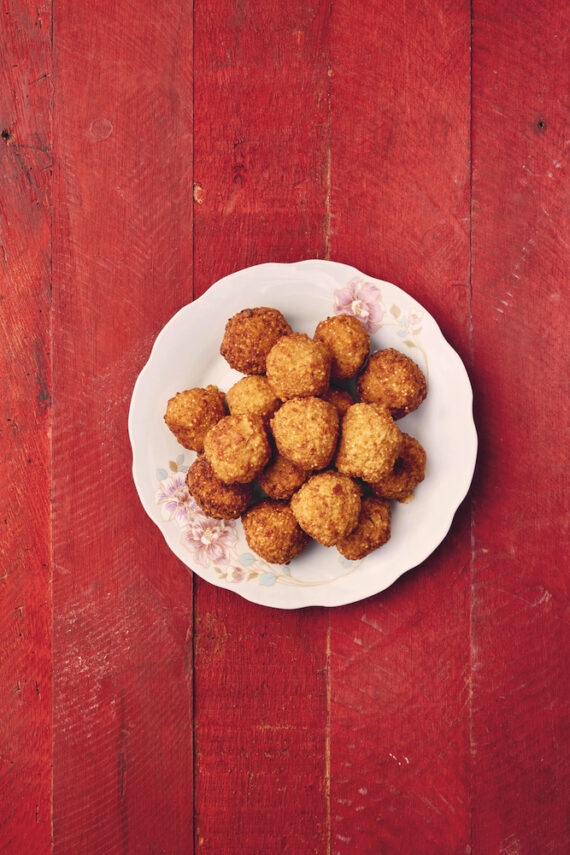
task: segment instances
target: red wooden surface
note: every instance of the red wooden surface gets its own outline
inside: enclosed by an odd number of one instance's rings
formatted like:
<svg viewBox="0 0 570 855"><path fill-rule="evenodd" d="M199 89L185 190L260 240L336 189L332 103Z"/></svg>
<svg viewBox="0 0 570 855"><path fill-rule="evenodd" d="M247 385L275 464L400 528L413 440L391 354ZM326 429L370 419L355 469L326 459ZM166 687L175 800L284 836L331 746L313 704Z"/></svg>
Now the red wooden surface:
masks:
<svg viewBox="0 0 570 855"><path fill-rule="evenodd" d="M0 445L1 462L0 491L0 805L0 846L4 852L47 852L51 842L51 597L50 568L49 443L51 386L49 327L50 309L50 251L51 87L50 14L48 4L6 2L2 6L2 60L0 64L0 324L1 346Z"/></svg>
<svg viewBox="0 0 570 855"><path fill-rule="evenodd" d="M3 352L0 618L0 851L8 853L319 853L442 853L516 855L568 852L568 607L565 559L568 507L563 488L563 434L568 425L565 382L567 227L568 8L563 2L388 2L216 0L78 4L4 0L0 81L0 251ZM256 262L328 256L402 285L432 312L471 372L481 445L475 481L444 542L426 562L379 596L340 609L264 610L186 573L142 511L131 480L126 418L132 386L164 321L223 274Z"/></svg>

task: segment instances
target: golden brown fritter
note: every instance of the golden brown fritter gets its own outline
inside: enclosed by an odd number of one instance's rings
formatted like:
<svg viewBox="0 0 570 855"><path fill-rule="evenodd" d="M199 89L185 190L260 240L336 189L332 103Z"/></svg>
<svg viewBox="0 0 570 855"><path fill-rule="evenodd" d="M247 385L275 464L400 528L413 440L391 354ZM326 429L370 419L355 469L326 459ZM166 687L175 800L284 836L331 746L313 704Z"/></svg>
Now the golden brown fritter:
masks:
<svg viewBox="0 0 570 855"><path fill-rule="evenodd" d="M353 405L355 402L350 393L344 390L332 386L324 393L320 397L324 400L336 406L341 416L345 414L349 407Z"/></svg>
<svg viewBox="0 0 570 855"><path fill-rule="evenodd" d="M186 481L189 491L205 514L216 519L236 519L243 514L251 502L252 496L252 484L224 484L216 475L204 455L199 455L189 468Z"/></svg>
<svg viewBox="0 0 570 855"><path fill-rule="evenodd" d="M271 450L263 421L260 416L240 415L231 415L223 418L209 431L204 440L204 449L206 457L218 478L227 484L236 483L246 483L252 481L265 466L270 458Z"/></svg>
<svg viewBox="0 0 570 855"><path fill-rule="evenodd" d="M329 385L332 356L328 347L304 334L294 333L281 338L272 348L267 357L267 378L275 394L283 401L296 397L318 396L326 391Z"/></svg>
<svg viewBox="0 0 570 855"><path fill-rule="evenodd" d="M342 420L341 432L335 464L338 471L371 482L380 480L392 470L402 445L402 434L386 407L376 404L358 403L349 408Z"/></svg>
<svg viewBox="0 0 570 855"><path fill-rule="evenodd" d="M243 528L247 543L251 550L268 562L276 564L287 564L304 550L310 539L300 527L287 503L265 500L254 506L242 517Z"/></svg>
<svg viewBox="0 0 570 855"><path fill-rule="evenodd" d="M281 405L280 399L275 396L265 376L257 375L251 375L242 378L230 388L227 394L227 401L230 414L235 415L249 414L261 416L264 420L268 420Z"/></svg>
<svg viewBox="0 0 570 855"><path fill-rule="evenodd" d="M168 401L164 421L182 446L188 449L199 452L203 450L205 436L209 429L225 416L224 396L216 386L210 385L205 388L198 387L180 392Z"/></svg>
<svg viewBox="0 0 570 855"><path fill-rule="evenodd" d="M358 318L348 315L342 314L326 318L318 324L313 339L323 342L330 350L333 357L331 371L331 377L338 379L348 379L354 377L364 364L370 348L370 338L368 332Z"/></svg>
<svg viewBox="0 0 570 855"><path fill-rule="evenodd" d="M395 499L401 502L409 502L413 497L415 487L425 478L426 453L420 443L413 437L403 432L402 437L402 446L392 471L382 479L370 485L375 495L389 499Z"/></svg>
<svg viewBox="0 0 570 855"><path fill-rule="evenodd" d="M391 506L389 501L374 497L367 497L362 500L359 518L356 528L348 535L337 542L336 546L339 552L346 558L350 560L356 560L361 559L383 545L390 539L391 529Z"/></svg>
<svg viewBox="0 0 570 855"><path fill-rule="evenodd" d="M301 528L314 539L325 546L332 546L351 532L357 524L361 505L361 491L357 484L347 476L330 470L313 476L291 498L291 508Z"/></svg>
<svg viewBox="0 0 570 855"><path fill-rule="evenodd" d="M245 374L264 374L266 370L266 358L273 345L283 336L291 333L291 329L284 317L277 309L265 307L243 309L227 321L220 351L231 367Z"/></svg>
<svg viewBox="0 0 570 855"><path fill-rule="evenodd" d="M285 402L272 419L270 424L279 453L306 470L322 469L328 466L334 454L338 438L339 416L338 410L334 405L315 397L295 398Z"/></svg>
<svg viewBox="0 0 570 855"><path fill-rule="evenodd" d="M309 473L290 460L278 454L259 475L257 479L260 486L269 497L276 500L288 500L298 488L307 480Z"/></svg>
<svg viewBox="0 0 570 855"><path fill-rule="evenodd" d="M426 397L427 389L425 377L418 365L406 355L392 348L373 353L364 371L357 380L357 392L360 400L365 403L381 403L388 407L394 419L398 419L415 410Z"/></svg>

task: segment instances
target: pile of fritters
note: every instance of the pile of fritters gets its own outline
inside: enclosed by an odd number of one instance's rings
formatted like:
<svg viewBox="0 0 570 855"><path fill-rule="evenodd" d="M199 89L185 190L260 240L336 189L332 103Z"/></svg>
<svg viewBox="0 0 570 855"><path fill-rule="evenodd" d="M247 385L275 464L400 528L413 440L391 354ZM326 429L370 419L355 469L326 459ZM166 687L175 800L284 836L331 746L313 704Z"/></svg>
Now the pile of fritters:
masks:
<svg viewBox="0 0 570 855"><path fill-rule="evenodd" d="M187 488L205 514L217 519L241 519L249 548L268 562L285 565L302 552L312 539L327 547L335 546L346 559L359 560L390 540L392 500L408 502L425 475L426 453L418 441L400 430L396 421L419 407L428 392L424 375L413 359L390 347L371 354L369 334L358 318L347 315L332 316L318 323L313 338L293 331L281 313L272 307L244 309L228 320L220 351L230 366L246 375L224 394L213 386L182 391L169 400L164 420L182 446L198 453L187 474ZM349 390L351 382L357 399Z"/></svg>

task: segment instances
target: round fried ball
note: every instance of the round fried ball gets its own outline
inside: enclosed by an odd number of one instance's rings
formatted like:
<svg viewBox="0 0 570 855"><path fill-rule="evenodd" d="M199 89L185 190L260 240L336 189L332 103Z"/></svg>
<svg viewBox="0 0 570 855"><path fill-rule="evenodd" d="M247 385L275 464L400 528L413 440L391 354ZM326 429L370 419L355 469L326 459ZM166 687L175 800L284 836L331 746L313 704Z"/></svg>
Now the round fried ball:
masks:
<svg viewBox="0 0 570 855"><path fill-rule="evenodd" d="M247 543L251 550L270 563L279 564L287 564L304 550L310 539L298 524L288 504L269 500L265 500L252 507L242 518L243 527Z"/></svg>
<svg viewBox="0 0 570 855"><path fill-rule="evenodd" d="M265 420L269 419L279 407L281 403L280 399L275 396L265 376L257 375L251 375L242 378L228 390L226 398L231 415L240 415L244 414L259 415Z"/></svg>
<svg viewBox="0 0 570 855"><path fill-rule="evenodd" d="M425 478L426 453L420 443L413 437L403 432L402 437L402 446L392 471L382 479L370 485L375 495L389 499L395 499L401 502L409 502L413 497L415 487Z"/></svg>
<svg viewBox="0 0 570 855"><path fill-rule="evenodd" d="M324 400L336 406L341 416L345 414L348 408L354 404L355 402L350 393L344 390L332 386L320 397Z"/></svg>
<svg viewBox="0 0 570 855"><path fill-rule="evenodd" d="M284 401L296 397L318 396L326 391L329 385L332 356L327 346L301 333L294 333L279 339L267 356L267 378L275 394Z"/></svg>
<svg viewBox="0 0 570 855"><path fill-rule="evenodd" d="M301 528L314 539L325 546L332 546L351 532L357 525L361 504L361 491L357 484L347 476L330 470L313 476L291 498L291 508Z"/></svg>
<svg viewBox="0 0 570 855"><path fill-rule="evenodd" d="M422 402L426 396L427 390L425 376L417 364L405 354L392 348L378 351L371 356L365 369L357 381L357 391L360 401L367 403L381 403L388 407L394 419L398 419L415 410Z"/></svg>
<svg viewBox="0 0 570 855"><path fill-rule="evenodd" d="M330 350L333 356L331 371L331 376L336 379L348 379L354 377L361 368L365 361L370 349L370 338L367 331L359 319L350 315L343 314L329 317L318 324L313 339L323 342Z"/></svg>
<svg viewBox="0 0 570 855"><path fill-rule="evenodd" d="M374 497L367 497L362 500L360 514L356 528L348 535L337 542L336 546L339 552L346 558L350 560L356 560L361 559L390 540L391 530L391 506L389 501Z"/></svg>
<svg viewBox="0 0 570 855"><path fill-rule="evenodd" d="M224 396L216 386L210 385L205 388L194 388L180 392L168 401L164 421L182 446L188 449L201 452L204 446L204 438L207 432L222 418L226 415L224 403Z"/></svg>
<svg viewBox="0 0 570 855"><path fill-rule="evenodd" d="M349 408L342 420L341 433L335 464L338 471L371 482L380 480L392 470L402 445L402 434L386 407L376 404L358 403Z"/></svg>
<svg viewBox="0 0 570 855"><path fill-rule="evenodd" d="M265 307L243 309L227 321L221 346L219 351L232 368L246 374L264 374L266 370L266 358L273 345L283 336L291 333L291 329L284 317L277 309Z"/></svg>
<svg viewBox="0 0 570 855"><path fill-rule="evenodd" d="M309 473L290 460L278 454L259 475L257 479L260 486L269 497L276 500L285 500L290 498L297 489L307 480Z"/></svg>
<svg viewBox="0 0 570 855"><path fill-rule="evenodd" d="M261 417L246 415L229 415L220 420L207 434L204 441L204 452L217 477L226 484L251 482L264 467L272 455L267 435Z"/></svg>
<svg viewBox="0 0 570 855"><path fill-rule="evenodd" d="M204 455L199 455L189 468L186 481L189 491L205 514L216 519L237 519L247 508L251 502L252 496L252 484L224 484L215 474L211 466Z"/></svg>
<svg viewBox="0 0 570 855"><path fill-rule="evenodd" d="M334 405L315 397L295 398L285 402L273 417L270 424L279 453L305 470L321 469L326 467L332 459L337 444L339 421L339 413Z"/></svg>

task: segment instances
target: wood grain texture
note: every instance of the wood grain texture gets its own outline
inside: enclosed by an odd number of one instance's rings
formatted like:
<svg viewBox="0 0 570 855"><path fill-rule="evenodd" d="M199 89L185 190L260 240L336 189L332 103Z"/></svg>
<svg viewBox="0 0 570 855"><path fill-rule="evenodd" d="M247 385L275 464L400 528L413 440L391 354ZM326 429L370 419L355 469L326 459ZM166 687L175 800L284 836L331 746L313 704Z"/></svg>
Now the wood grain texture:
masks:
<svg viewBox="0 0 570 855"><path fill-rule="evenodd" d="M147 3L94 2L88 7L63 1L55 8L54 205L54 324L53 527L54 573L54 852L67 853L178 852L191 850L193 837L192 674L192 582L145 518L132 483L126 415L134 381L161 326L192 294L192 9L182 1L163 0L150 11Z"/></svg>
<svg viewBox="0 0 570 855"><path fill-rule="evenodd" d="M0 66L0 332L2 341L0 352L1 399L0 404L0 453L2 475L0 481L0 783L2 807L0 811L0 851L8 853L32 852L43 855L51 850L51 612L49 454L51 386L50 355L50 318L51 88L50 3L8 2L2 6L2 62Z"/></svg>
<svg viewBox="0 0 570 855"><path fill-rule="evenodd" d="M473 851L564 854L570 849L570 832L567 821L569 723L567 535L568 507L563 448L568 436L567 339L568 311L564 304L568 269L568 196L569 20L567 3L491 3L475 0L473 24L473 335L481 442L481 458L474 517L473 680Z"/></svg>
<svg viewBox="0 0 570 855"><path fill-rule="evenodd" d="M327 250L328 40L328 2L236 3L220 0L215 3L195 3L195 209L194 218L195 292L197 296L222 275L254 263L324 256ZM195 625L196 852L209 853L326 853L327 837L327 613L316 608L292 613L260 608L196 578Z"/></svg>
<svg viewBox="0 0 570 855"><path fill-rule="evenodd" d="M331 257L400 285L434 314L447 337L469 364L470 76L469 58L470 12L468 3L396 3L333 3L331 63ZM470 616L470 577L469 502L464 503L446 540L430 559L379 596L330 614L331 776L331 853L465 853L470 845L469 646Z"/></svg>

